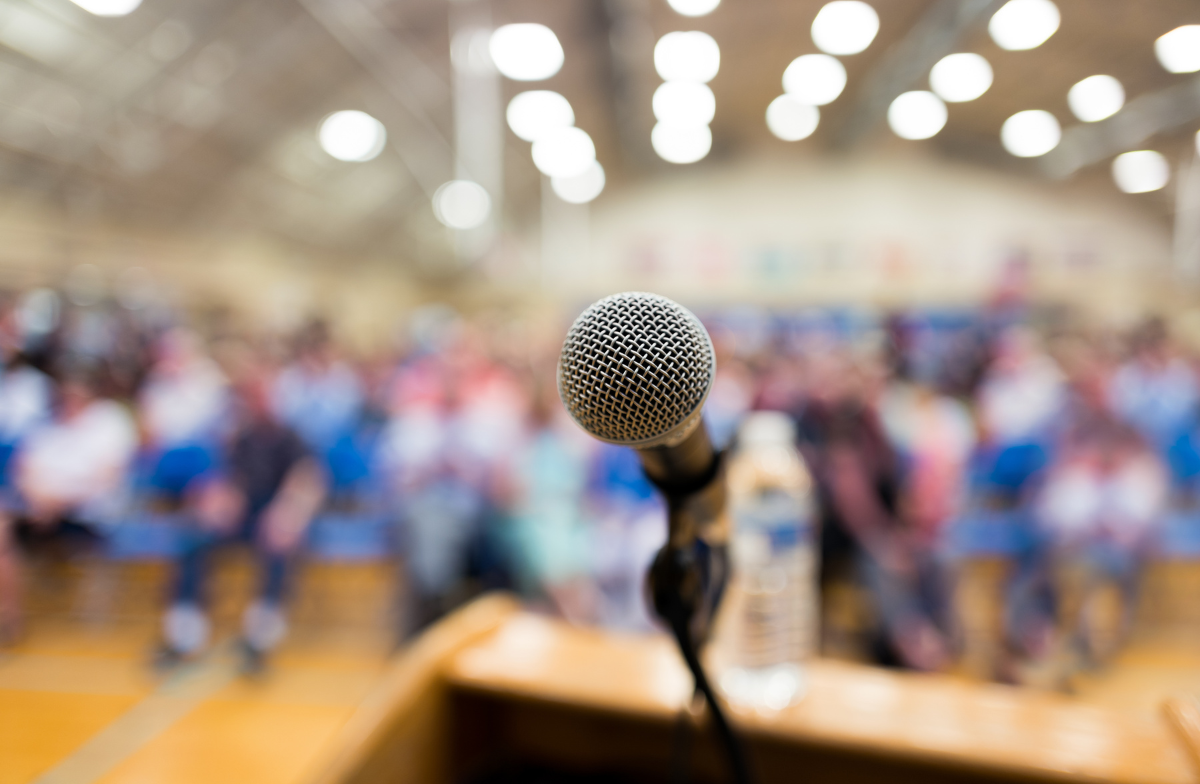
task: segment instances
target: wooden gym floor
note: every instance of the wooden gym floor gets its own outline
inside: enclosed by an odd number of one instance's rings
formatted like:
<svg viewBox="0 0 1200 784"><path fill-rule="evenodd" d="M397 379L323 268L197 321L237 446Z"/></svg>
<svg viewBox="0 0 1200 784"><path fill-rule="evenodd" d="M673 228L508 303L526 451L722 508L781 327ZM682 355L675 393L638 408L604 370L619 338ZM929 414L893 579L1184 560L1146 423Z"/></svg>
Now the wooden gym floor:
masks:
<svg viewBox="0 0 1200 784"><path fill-rule="evenodd" d="M390 613L395 571L387 565L323 565L306 567L298 584L292 633L263 678L251 681L240 676L231 642L237 627L237 608L247 595L253 570L236 560L221 569L222 602L214 610L219 640L205 657L160 675L147 664L158 636L156 617L165 576L160 565L94 565L59 569L73 574L37 574L28 633L18 646L0 652L0 784L43 782L50 784L210 784L214 782L300 783L328 755L333 737L380 676L392 647ZM87 589L63 592L55 589L83 583Z"/></svg>
<svg viewBox="0 0 1200 784"><path fill-rule="evenodd" d="M219 570L220 602L212 609L220 640L204 658L162 675L147 666L155 642L165 576L160 564L35 564L29 633L19 646L0 652L0 784L209 784L215 782L294 784L304 781L326 759L337 731L380 678L393 646L395 571L387 564L309 565L301 574L292 611L293 632L262 679L251 682L239 676L230 641L236 633L238 612L252 587L253 569L236 553ZM1156 566L1147 581L1138 632L1110 668L1081 677L1076 683L1079 699L1141 712L1157 713L1164 698L1182 692L1200 693L1200 606L1191 600L1200 588L1200 562Z"/></svg>

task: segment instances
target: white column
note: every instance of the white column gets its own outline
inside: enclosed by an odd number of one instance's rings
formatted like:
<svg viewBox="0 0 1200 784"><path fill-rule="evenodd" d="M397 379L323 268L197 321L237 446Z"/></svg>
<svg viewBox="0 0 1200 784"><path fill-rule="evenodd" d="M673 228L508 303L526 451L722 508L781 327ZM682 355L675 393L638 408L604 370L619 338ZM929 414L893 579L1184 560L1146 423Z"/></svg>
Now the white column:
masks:
<svg viewBox="0 0 1200 784"><path fill-rule="evenodd" d="M1173 251L1176 276L1195 282L1200 280L1200 159L1194 153L1189 163L1180 166L1177 172Z"/></svg>
<svg viewBox="0 0 1200 784"><path fill-rule="evenodd" d="M450 4L450 27L452 52L455 159L455 178L475 181L489 193L492 206L488 220L476 229L456 232L456 252L461 263L473 261L489 249L501 224L504 191L503 164L505 135L504 130L501 82L488 53L488 42L492 27L489 0L456 0Z"/></svg>

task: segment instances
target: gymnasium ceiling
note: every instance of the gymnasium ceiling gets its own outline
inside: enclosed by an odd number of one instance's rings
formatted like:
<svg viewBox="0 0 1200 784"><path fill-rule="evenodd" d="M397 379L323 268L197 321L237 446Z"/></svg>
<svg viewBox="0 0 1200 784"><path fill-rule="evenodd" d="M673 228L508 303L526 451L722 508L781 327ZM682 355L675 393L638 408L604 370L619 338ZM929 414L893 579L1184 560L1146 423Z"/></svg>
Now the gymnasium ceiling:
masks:
<svg viewBox="0 0 1200 784"><path fill-rule="evenodd" d="M1177 165L1190 159L1200 118L1200 76L1167 73L1154 58L1154 39L1179 25L1200 23L1200 6L1192 0L1057 0L1063 23L1046 44L1029 51L1003 51L987 36L987 20L1000 3L984 0L873 0L882 26L866 52L841 58L850 76L844 94L823 110L820 128L807 140L787 144L770 135L763 118L787 64L800 55L816 51L808 30L824 0L726 0L708 17L680 17L660 0L491 0L359 0L147 0L126 18L94 17L66 0L0 0L0 190L45 200L82 220L108 220L158 228L216 231L256 229L320 251L408 256L436 253L442 232L430 210L430 186L453 176L450 32L455 14L469 13L493 23L536 21L552 27L564 45L566 64L556 76L534 85L565 94L609 174L609 191L671 170L650 148L651 96L659 82L651 60L655 40L672 29L710 32L722 48L721 70L711 84L717 100L713 150L699 168L757 153L849 155L878 145L923 145L936 154L1042 177L1067 177L1090 187L1113 189L1107 164L1118 151L1153 146ZM928 69L942 55L957 51L980 52L993 66L996 81L983 98L950 106L947 126L928 142L901 142L884 122L888 102L901 91L926 88ZM371 162L349 165L326 156L314 141L317 124L332 110L359 108L384 121L390 146ZM1052 111L1067 130L1061 148L1038 160L1013 159L1000 147L998 128L1014 112L1034 108ZM516 226L536 216L541 179L530 160L529 145L505 131L505 221ZM1112 74L1123 83L1130 103L1114 118L1081 129L1066 106L1069 86L1095 73ZM1169 190L1132 198L1167 217L1173 208ZM503 82L504 100L531 85Z"/></svg>

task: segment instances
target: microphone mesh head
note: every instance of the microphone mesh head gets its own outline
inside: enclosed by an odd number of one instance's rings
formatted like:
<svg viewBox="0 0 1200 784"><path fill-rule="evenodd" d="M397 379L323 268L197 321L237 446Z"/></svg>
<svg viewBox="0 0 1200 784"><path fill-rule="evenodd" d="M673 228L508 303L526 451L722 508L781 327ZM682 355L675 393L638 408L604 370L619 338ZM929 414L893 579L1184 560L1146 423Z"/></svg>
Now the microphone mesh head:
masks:
<svg viewBox="0 0 1200 784"><path fill-rule="evenodd" d="M716 365L712 343L704 327L690 311L666 297L640 292L628 292L607 297L591 305L578 317L565 338L558 369L558 385L561 398L574 420L593 436L612 443L643 448L677 443L691 431L711 386Z"/></svg>

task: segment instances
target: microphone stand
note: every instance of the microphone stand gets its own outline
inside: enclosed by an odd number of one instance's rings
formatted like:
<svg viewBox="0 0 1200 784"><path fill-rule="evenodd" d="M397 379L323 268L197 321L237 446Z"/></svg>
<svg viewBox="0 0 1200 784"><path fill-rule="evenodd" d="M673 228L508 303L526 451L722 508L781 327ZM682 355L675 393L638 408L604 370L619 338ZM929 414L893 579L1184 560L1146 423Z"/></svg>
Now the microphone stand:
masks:
<svg viewBox="0 0 1200 784"><path fill-rule="evenodd" d="M708 638L712 622L727 580L729 569L728 547L723 543L709 543L700 534L704 523L713 521L723 513L725 494L722 455L717 455L710 468L700 479L685 486L669 485L649 476L668 502L669 539L657 554L648 572L647 583L655 612L669 627L698 690L708 703L717 732L724 746L735 784L751 784L752 780L743 746L731 727L699 658L698 648Z"/></svg>

